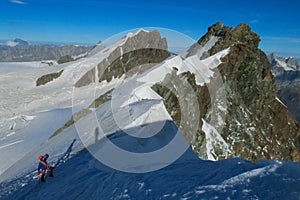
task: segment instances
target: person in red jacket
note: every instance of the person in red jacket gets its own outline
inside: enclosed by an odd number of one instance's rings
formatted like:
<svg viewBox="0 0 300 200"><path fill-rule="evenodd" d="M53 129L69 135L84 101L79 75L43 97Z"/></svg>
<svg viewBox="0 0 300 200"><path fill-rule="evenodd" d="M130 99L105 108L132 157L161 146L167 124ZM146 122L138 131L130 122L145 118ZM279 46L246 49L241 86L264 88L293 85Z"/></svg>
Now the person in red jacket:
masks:
<svg viewBox="0 0 300 200"><path fill-rule="evenodd" d="M47 164L47 160L49 156L50 155L46 154L43 156L38 156L39 163L38 168L38 176L41 181L41 182L45 182L45 175L48 169L49 171L50 169L50 175L48 176L53 177L54 177L54 167L51 166Z"/></svg>

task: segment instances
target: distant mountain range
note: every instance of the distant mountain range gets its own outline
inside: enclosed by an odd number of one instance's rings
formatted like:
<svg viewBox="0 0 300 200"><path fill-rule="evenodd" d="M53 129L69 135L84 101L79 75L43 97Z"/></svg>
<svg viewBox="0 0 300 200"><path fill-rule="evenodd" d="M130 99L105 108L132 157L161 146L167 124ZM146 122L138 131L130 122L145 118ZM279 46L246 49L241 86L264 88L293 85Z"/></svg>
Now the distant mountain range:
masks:
<svg viewBox="0 0 300 200"><path fill-rule="evenodd" d="M53 60L57 60L63 56L70 55L68 56L77 57L90 51L95 46L77 45L64 44L38 43L33 43L17 38L16 39L7 41L0 41L0 62L23 62L30 61Z"/></svg>
<svg viewBox="0 0 300 200"><path fill-rule="evenodd" d="M288 108L299 124L300 122L300 67L300 63L297 59L290 57L287 58L278 56L273 53L268 56L269 61L271 65L272 72L273 72L278 90L278 96Z"/></svg>
<svg viewBox="0 0 300 200"><path fill-rule="evenodd" d="M10 40L5 42L4 45L11 47L20 46L29 46L30 44L30 43L24 40L17 38L16 39L12 41Z"/></svg>
<svg viewBox="0 0 300 200"><path fill-rule="evenodd" d="M42 45L57 46L69 45L84 46L92 46L95 44L93 43L84 43L72 42L68 42L50 41L43 41L33 40L35 41L30 40L26 40L22 38L8 39L1 39L0 37L0 46L10 46L10 44L14 43L18 43L18 46L23 45L24 45L24 42L28 44L29 45L33 45L38 46ZM98 42L101 43L101 41Z"/></svg>

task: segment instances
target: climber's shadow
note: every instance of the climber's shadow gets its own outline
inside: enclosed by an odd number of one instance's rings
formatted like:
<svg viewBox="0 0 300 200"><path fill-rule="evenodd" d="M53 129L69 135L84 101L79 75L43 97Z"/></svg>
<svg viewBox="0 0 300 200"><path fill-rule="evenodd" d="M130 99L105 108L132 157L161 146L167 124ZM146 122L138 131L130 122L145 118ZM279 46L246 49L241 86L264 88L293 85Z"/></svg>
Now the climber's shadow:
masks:
<svg viewBox="0 0 300 200"><path fill-rule="evenodd" d="M62 163L70 157L70 154L72 151L73 146L76 140L77 139L74 139L66 151L62 156L62 157L59 158L54 166L55 167L56 167L60 164Z"/></svg>

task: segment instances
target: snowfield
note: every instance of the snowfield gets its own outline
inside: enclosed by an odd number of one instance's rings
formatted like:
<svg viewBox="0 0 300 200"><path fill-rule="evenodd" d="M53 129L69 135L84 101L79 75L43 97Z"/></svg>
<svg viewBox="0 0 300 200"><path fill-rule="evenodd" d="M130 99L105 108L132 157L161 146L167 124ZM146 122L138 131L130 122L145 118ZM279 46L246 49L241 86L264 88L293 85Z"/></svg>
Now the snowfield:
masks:
<svg viewBox="0 0 300 200"><path fill-rule="evenodd" d="M93 158L87 150L80 151L65 162L61 162L56 169L56 174L54 178L48 177L45 184L38 183L34 172L8 183L2 182L0 192L0 199L71 199L112 199L116 200L121 199L197 199L284 199L297 200L300 196L300 172L298 163L269 161L262 161L256 164L236 158L214 162L201 160L189 149L179 160L167 167L157 171L143 174L126 173L109 169Z"/></svg>
<svg viewBox="0 0 300 200"><path fill-rule="evenodd" d="M152 85L159 82L176 67L179 73L190 71L196 74L196 84L201 85L209 82L215 73L213 69L219 65L223 56L227 55L230 49L226 49L203 60L198 59L217 42L218 38L212 37L202 49L193 53L188 50L176 56L172 56L144 72L128 78L124 76L113 80L109 83L103 82L99 84L94 83L77 89L73 86L83 75L109 56L117 48L123 46L128 39L135 36L139 32L129 34L108 47L98 46L85 57L72 62L53 67L47 66L37 67L37 63L0 63L0 199L140 199L300 199L300 163L269 161L254 163L235 158L219 161L201 160L191 149L169 115L160 96L151 89ZM227 149L226 142L214 127L203 119L203 129L207 137L206 154L210 160L215 160L212 144L217 142ZM50 154L49 163L55 167L55 178L46 177L46 183L38 183L36 170L38 163L37 156L46 153ZM60 77L42 86L36 87L34 82L42 75L51 73L64 70ZM86 109L90 111L54 137L50 137L56 130L64 126L74 113ZM110 100L95 108L88 108L94 99L112 90Z"/></svg>

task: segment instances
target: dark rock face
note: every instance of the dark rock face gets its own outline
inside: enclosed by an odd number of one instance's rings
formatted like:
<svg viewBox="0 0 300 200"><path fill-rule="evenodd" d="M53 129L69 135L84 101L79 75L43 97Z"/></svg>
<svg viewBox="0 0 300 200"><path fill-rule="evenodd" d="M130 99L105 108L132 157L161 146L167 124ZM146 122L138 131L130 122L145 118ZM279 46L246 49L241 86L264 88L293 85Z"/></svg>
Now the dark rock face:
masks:
<svg viewBox="0 0 300 200"><path fill-rule="evenodd" d="M226 113L223 126L215 127L218 132L223 139L219 142L216 137L211 144L211 151L214 159L220 159L238 156L245 159L255 161L262 159L272 159L300 161L300 131L299 126L289 113L286 107L277 100L277 91L274 78L266 55L258 47L260 39L258 35L252 32L249 26L241 24L234 28L227 27L219 22L208 29L208 33L201 38L198 42L203 47L213 35L220 38L206 53L202 55L202 59L213 55L225 49L230 48L229 54L222 58L222 62L217 68L224 83L226 95ZM212 83L202 86L196 85L194 76L189 72L178 76L186 76L198 99L200 116L199 129L192 139L187 138L196 153L202 158L207 159L206 151L208 142L212 138L208 138L203 129L204 123L202 120L209 121L214 119L213 112L218 113L224 112L216 106L211 103L208 87L216 87ZM179 111L172 111L172 103L176 102L171 92L159 85L155 85L153 89L164 98L164 102L167 109L177 125L180 128L180 124ZM166 77L162 85L166 85L171 80ZM184 129L179 129L182 131L184 135L188 135Z"/></svg>
<svg viewBox="0 0 300 200"><path fill-rule="evenodd" d="M203 137L197 137L197 135L200 135L201 128L203 124L202 120L198 121L195 120L199 114L200 119L204 118L208 110L211 106L209 92L207 87L202 87L197 85L195 79L195 75L190 72L185 72L179 75L180 76L176 75L176 68L174 71L166 76L161 84L158 83L152 86L152 89L164 99L164 104L168 112L183 135L188 142L192 145L194 144L195 138L197 138L197 142L202 144L204 139ZM196 103L191 100L192 98L193 92L196 94L196 100L198 104L199 110L187 109L190 105L194 105ZM176 94L176 91L183 91L184 96ZM198 125L198 130L196 134L192 131L197 129ZM206 158L198 152L197 153L202 158ZM187 120L181 120L181 118L189 119ZM190 89L194 90L194 92L189 91ZM190 84L191 88L186 86ZM182 99L178 99L178 97Z"/></svg>
<svg viewBox="0 0 300 200"><path fill-rule="evenodd" d="M278 96L281 101L287 106L291 114L294 116L298 123L300 123L300 80L296 80L298 81L289 82L281 84L277 84L278 86Z"/></svg>
<svg viewBox="0 0 300 200"><path fill-rule="evenodd" d="M166 59L171 54L166 50L168 49L166 39L160 37L160 33L155 30L150 32L141 31L134 36L127 39L125 43L121 46L117 48L110 54L108 58L100 62L97 67L97 73L95 68L94 68L85 74L75 85L75 87L81 87L89 84L96 81L98 77L99 83L105 80L108 82L112 80L112 78L118 78L125 74L130 77L129 70L133 73L132 69L136 68L136 72L141 72L146 69L152 66L151 64L155 63L159 63Z"/></svg>
<svg viewBox="0 0 300 200"><path fill-rule="evenodd" d="M44 75L37 79L36 84L36 86L44 85L53 80L59 77L63 72L63 70L60 71L56 73L53 73Z"/></svg>
<svg viewBox="0 0 300 200"><path fill-rule="evenodd" d="M60 57L57 62L59 64L65 63L69 62L74 61L73 57L69 56L70 55L67 55Z"/></svg>
<svg viewBox="0 0 300 200"><path fill-rule="evenodd" d="M114 78L118 78L127 73L134 68L138 67L135 72L139 72L139 73L143 71L143 66L141 65L145 65L153 63L158 63L162 61L167 58L170 54L167 50L156 49L150 48L144 48L146 49L142 49L134 50L124 54L123 56L117 59L107 67L102 76L100 77L99 82L101 82L105 80L109 82Z"/></svg>
<svg viewBox="0 0 300 200"><path fill-rule="evenodd" d="M281 83L277 83L278 87L278 96L283 103L287 106L290 112L294 117L297 121L299 124L300 122L300 79L290 82Z"/></svg>

